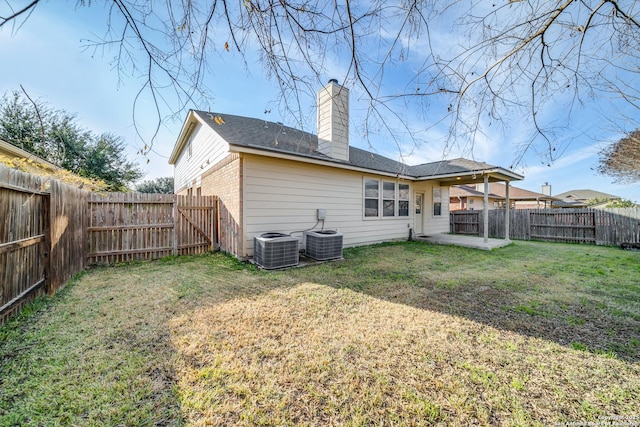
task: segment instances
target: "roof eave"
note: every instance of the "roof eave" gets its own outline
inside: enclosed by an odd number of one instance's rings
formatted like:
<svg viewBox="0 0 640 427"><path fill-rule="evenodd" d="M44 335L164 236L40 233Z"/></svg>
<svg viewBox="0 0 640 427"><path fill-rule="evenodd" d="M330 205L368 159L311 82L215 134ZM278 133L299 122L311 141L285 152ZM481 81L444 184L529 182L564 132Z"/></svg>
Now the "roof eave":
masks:
<svg viewBox="0 0 640 427"><path fill-rule="evenodd" d="M490 181L512 181L525 179L520 175L501 168L494 168L483 170L466 171L460 173L435 175L423 177L419 177L367 168L356 166L338 161L325 160L299 154L291 154L260 148L249 147L241 145L229 144L229 151L232 152L261 155L265 156L328 166L342 169L398 178L413 181L426 181L430 180L441 181L446 181L451 180L450 185L479 182L477 176L483 176L489 173ZM463 177L468 178L463 182Z"/></svg>
<svg viewBox="0 0 640 427"><path fill-rule="evenodd" d="M524 176L514 173L502 168L489 168L491 169L465 171L455 173L432 175L430 176L416 177L416 181L437 180L446 182L450 185L457 185L477 183L482 183L485 175L488 175L489 182L508 181L514 181L523 180Z"/></svg>
<svg viewBox="0 0 640 427"><path fill-rule="evenodd" d="M169 158L168 164L175 165L186 145L187 139L191 124L198 121L197 115L194 110L189 110L189 111L176 141L174 148Z"/></svg>
<svg viewBox="0 0 640 427"><path fill-rule="evenodd" d="M290 154L266 149L256 148L232 144L229 144L229 151L233 152L258 155L295 161L301 161L307 163L327 166L342 169L379 175L414 181L415 178L407 175L388 172L372 169L360 167L338 161L325 160L299 154Z"/></svg>

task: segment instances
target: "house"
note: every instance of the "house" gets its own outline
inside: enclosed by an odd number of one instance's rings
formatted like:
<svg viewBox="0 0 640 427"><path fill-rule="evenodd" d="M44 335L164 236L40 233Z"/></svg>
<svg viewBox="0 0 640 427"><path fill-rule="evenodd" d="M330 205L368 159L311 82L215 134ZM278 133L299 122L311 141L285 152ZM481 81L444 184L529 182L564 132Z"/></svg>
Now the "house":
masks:
<svg viewBox="0 0 640 427"><path fill-rule="evenodd" d="M484 184L477 184L475 185L458 185L450 188L450 211L463 210L479 210L483 209ZM548 195L534 192L516 187L510 185L510 205L512 209L540 209L549 208L554 198ZM506 185L499 182L489 184L489 209L503 209L506 205Z"/></svg>
<svg viewBox="0 0 640 427"><path fill-rule="evenodd" d="M468 185L456 185L449 188L449 211L466 210L482 210L484 205L484 191L483 184L472 184ZM499 201L503 201L503 198L491 191L491 184L488 190L488 209L496 209Z"/></svg>
<svg viewBox="0 0 640 427"><path fill-rule="evenodd" d="M276 123L254 118L192 110L188 113L168 163L175 165L175 190L176 194L217 195L219 202L219 221L218 240L221 249L245 260L253 255L253 237L265 232L281 232L302 238L302 231L315 228L338 229L344 233L344 246L355 246L395 240L405 240L411 235L424 235L449 232L449 189L450 185L520 180L522 176L500 167L464 159L447 160L411 166L349 145L348 90L332 79L318 94L317 135Z"/></svg>
<svg viewBox="0 0 640 427"><path fill-rule="evenodd" d="M13 164L14 166L18 166L26 172L37 174L47 173L52 174L62 170L59 167L31 153L2 140L0 140L0 160L2 163Z"/></svg>
<svg viewBox="0 0 640 427"><path fill-rule="evenodd" d="M4 141L0 139L0 164L5 164L11 168L14 168L33 175L54 178L61 182L70 185L79 186L90 191L104 191L106 187L105 183L96 179L87 178L77 175L31 153ZM45 186L49 186L49 181L45 180Z"/></svg>
<svg viewBox="0 0 640 427"><path fill-rule="evenodd" d="M558 194L553 197L559 200L553 201L553 208L584 208L586 207L595 208L603 207L610 202L616 200L621 200L621 197L589 189L581 189L579 190L572 190Z"/></svg>

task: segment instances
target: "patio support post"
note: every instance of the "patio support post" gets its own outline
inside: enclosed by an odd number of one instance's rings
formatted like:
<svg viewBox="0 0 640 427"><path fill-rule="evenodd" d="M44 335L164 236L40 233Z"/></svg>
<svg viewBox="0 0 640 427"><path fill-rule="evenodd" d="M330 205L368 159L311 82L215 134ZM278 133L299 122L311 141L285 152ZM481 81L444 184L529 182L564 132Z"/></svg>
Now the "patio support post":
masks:
<svg viewBox="0 0 640 427"><path fill-rule="evenodd" d="M506 181L505 184L505 197L506 201L505 220L505 241L510 242L510 194L509 196L510 188L510 181Z"/></svg>
<svg viewBox="0 0 640 427"><path fill-rule="evenodd" d="M484 238L484 244L488 243L488 234L489 222L488 218L489 212L488 214L489 204L488 194L489 188L489 176L486 174L484 174L484 199L483 203L484 207L484 228L483 232Z"/></svg>

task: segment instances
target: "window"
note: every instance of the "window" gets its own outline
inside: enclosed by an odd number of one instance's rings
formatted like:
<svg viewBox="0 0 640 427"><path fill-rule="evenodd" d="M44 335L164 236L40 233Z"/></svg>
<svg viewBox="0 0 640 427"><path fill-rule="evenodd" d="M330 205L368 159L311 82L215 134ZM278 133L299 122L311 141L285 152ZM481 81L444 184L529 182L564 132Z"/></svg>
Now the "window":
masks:
<svg viewBox="0 0 640 427"><path fill-rule="evenodd" d="M377 217L379 208L379 181L377 180L365 179L365 190L364 194L365 208L365 217Z"/></svg>
<svg viewBox="0 0 640 427"><path fill-rule="evenodd" d="M395 191L395 183L393 182L383 181L383 217L391 217L395 216L395 200L396 196Z"/></svg>
<svg viewBox="0 0 640 427"><path fill-rule="evenodd" d="M440 216L442 215L441 210L441 202L434 202L434 210L433 215L436 216Z"/></svg>
<svg viewBox="0 0 640 427"><path fill-rule="evenodd" d="M409 207L410 191L409 184L400 184L390 181L382 181L374 179L364 179L364 216L369 218L386 217L384 218L401 217L409 217Z"/></svg>
<svg viewBox="0 0 640 427"><path fill-rule="evenodd" d="M433 187L433 216L440 216L442 215L442 211L441 188L437 187Z"/></svg>
<svg viewBox="0 0 640 427"><path fill-rule="evenodd" d="M398 184L398 217L409 217L409 201L410 193L408 184Z"/></svg>
<svg viewBox="0 0 640 427"><path fill-rule="evenodd" d="M187 154L187 159L191 158L193 154L193 149L192 145L196 135L199 130L200 124L191 123L188 128L187 130L187 134L188 136L185 149L186 149Z"/></svg>

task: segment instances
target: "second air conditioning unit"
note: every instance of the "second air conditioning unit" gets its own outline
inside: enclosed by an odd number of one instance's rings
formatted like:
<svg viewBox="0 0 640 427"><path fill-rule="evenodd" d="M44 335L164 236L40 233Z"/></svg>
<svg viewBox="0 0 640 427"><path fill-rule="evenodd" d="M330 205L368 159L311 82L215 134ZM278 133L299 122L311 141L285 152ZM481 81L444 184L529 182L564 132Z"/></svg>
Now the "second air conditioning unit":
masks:
<svg viewBox="0 0 640 427"><path fill-rule="evenodd" d="M308 231L304 233L305 237L305 254L309 257L318 260L325 260L342 258L343 252L343 235L341 232L333 230L322 230L320 231Z"/></svg>

